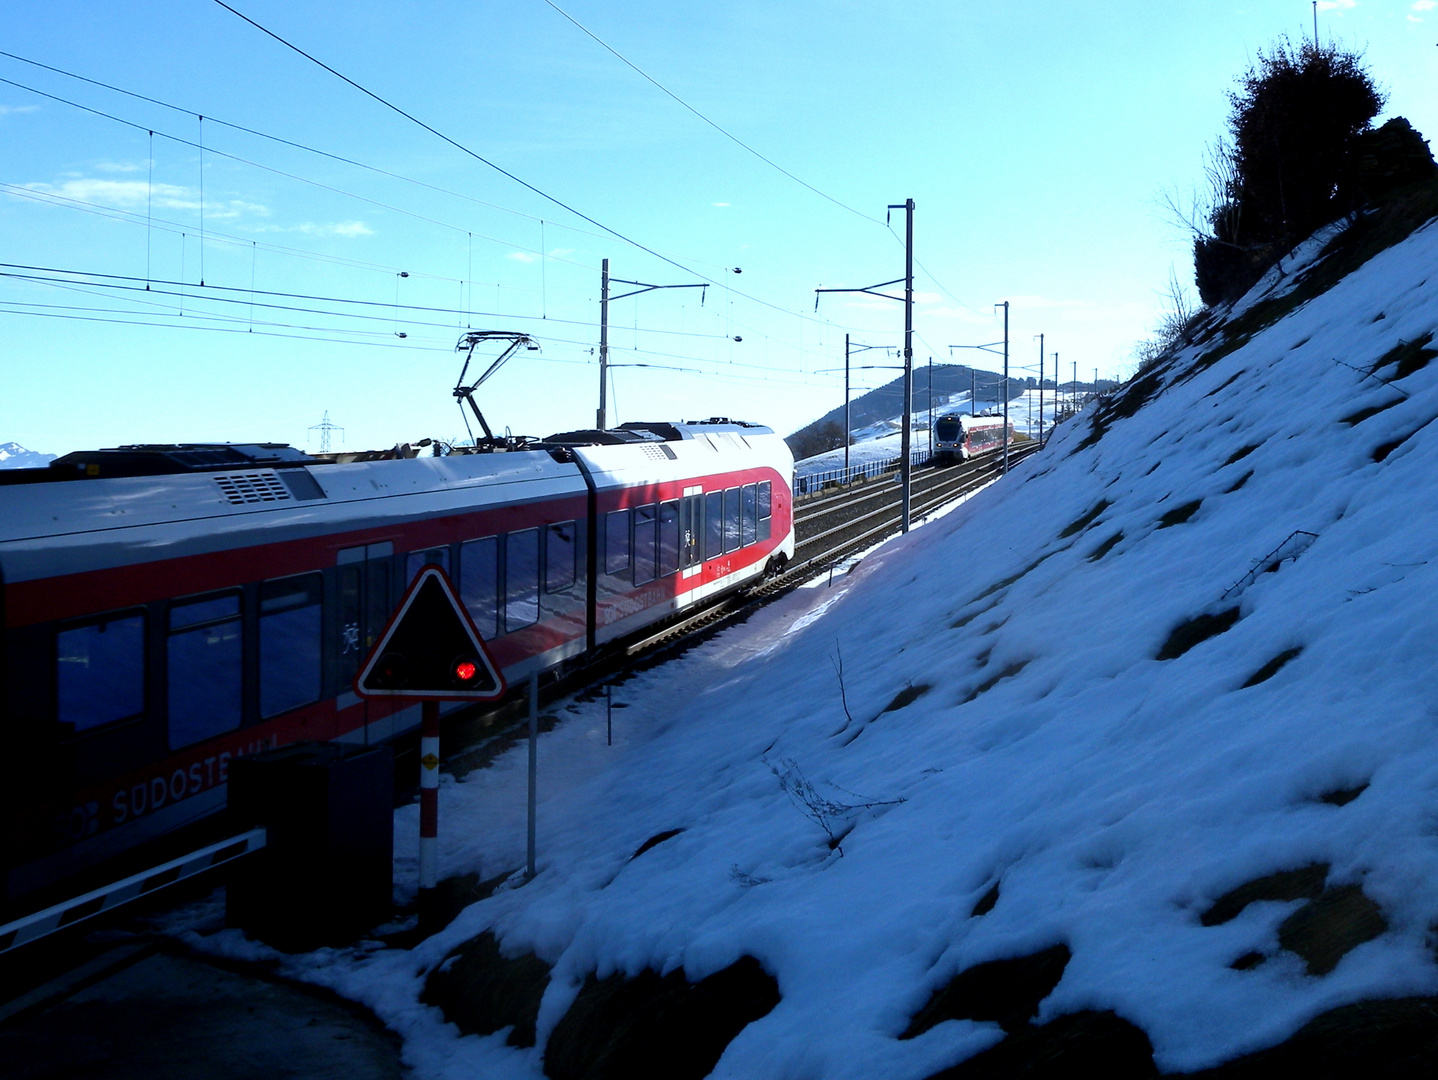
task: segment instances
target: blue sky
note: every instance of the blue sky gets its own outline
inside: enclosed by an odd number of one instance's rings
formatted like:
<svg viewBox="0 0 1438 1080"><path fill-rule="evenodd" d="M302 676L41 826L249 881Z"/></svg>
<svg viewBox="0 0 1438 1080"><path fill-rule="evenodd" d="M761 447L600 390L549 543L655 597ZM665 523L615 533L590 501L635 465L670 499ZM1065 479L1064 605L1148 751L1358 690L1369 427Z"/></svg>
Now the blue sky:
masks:
<svg viewBox="0 0 1438 1080"><path fill-rule="evenodd" d="M1170 266L1189 281L1188 244L1159 207L1164 190L1189 190L1201 177L1205 146L1222 131L1232 82L1277 36L1311 33L1309 2L1056 4L731 2L709 5L564 0L559 7L673 93L826 199L736 145L621 62L547 3L233 3L238 10L497 165L671 263L584 221L462 153L207 0L156 0L145 5L57 0L8 19L0 50L180 107L176 112L2 56L0 63L0 262L46 268L47 282L0 278L0 438L52 453L124 442L262 440L317 446L308 430L327 410L351 449L465 432L450 393L460 366L453 346L466 328L527 331L543 350L521 353L480 391L490 422L532 435L592 424L597 392L599 262L608 256L614 276L662 285L710 281L708 290L658 291L611 305L612 358L616 367L610 420L734 415L789 431L842 402L842 339L898 346L903 306L862 296L815 299L815 287L866 286L903 275L902 214L885 227L885 206L916 199L916 361L1002 336L991 305L1010 300L1013 366L1036 365L1040 331L1068 377L1126 376L1133 346L1158 319ZM1324 0L1320 33L1363 51L1390 104L1428 136L1438 132L1438 7L1430 0ZM227 128L223 120L399 174L400 180ZM116 275L104 289L52 270ZM111 115L99 117L34 90Z"/></svg>

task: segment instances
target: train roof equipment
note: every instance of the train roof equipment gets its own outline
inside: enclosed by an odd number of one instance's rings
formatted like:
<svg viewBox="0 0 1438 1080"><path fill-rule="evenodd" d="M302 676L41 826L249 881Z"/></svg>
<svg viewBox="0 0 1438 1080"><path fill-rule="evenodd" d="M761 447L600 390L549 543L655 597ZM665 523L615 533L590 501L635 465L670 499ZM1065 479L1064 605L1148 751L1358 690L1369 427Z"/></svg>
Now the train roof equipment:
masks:
<svg viewBox="0 0 1438 1080"><path fill-rule="evenodd" d="M476 446L492 449L513 449L527 441L522 439L517 440L510 436L495 437L474 398L475 391L502 366L522 346L531 351L537 351L541 348L529 335L517 332L497 331L470 331L459 340L455 351L466 353L466 358L452 395L458 400L468 434ZM469 385L464 382L475 350L479 345L494 341L508 343L497 358L493 360L480 376ZM485 440L476 439L464 409L466 402L484 432Z"/></svg>

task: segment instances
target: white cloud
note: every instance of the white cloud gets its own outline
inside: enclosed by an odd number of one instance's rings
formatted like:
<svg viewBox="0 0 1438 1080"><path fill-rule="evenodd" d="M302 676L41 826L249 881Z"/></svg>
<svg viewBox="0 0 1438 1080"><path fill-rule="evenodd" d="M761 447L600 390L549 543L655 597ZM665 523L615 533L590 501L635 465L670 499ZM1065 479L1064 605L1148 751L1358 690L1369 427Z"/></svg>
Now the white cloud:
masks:
<svg viewBox="0 0 1438 1080"><path fill-rule="evenodd" d="M1337 11L1341 14L1344 10L1351 10L1357 6L1357 0L1318 0L1318 10L1323 11Z"/></svg>
<svg viewBox="0 0 1438 1080"><path fill-rule="evenodd" d="M728 202L712 202L710 206L723 208L726 207L730 207L732 204Z"/></svg>
<svg viewBox="0 0 1438 1080"><path fill-rule="evenodd" d="M537 262L541 258L537 255L529 252L517 251L508 254L508 258L522 263L529 264Z"/></svg>
<svg viewBox="0 0 1438 1080"><path fill-rule="evenodd" d="M295 227L295 231L311 235L351 237L374 235L373 230L361 221L353 220L318 225L311 223L305 223Z"/></svg>
<svg viewBox="0 0 1438 1080"><path fill-rule="evenodd" d="M97 163L95 167L101 172L122 173L132 173L142 171L148 167L149 161L135 162L121 162L106 161Z"/></svg>
<svg viewBox="0 0 1438 1080"><path fill-rule="evenodd" d="M265 233L299 233L305 235L327 237L331 236L346 237L353 237L374 235L374 231L364 222L354 220L335 223L324 223L304 222L289 226L277 225L267 225L254 227L251 231Z"/></svg>
<svg viewBox="0 0 1438 1080"><path fill-rule="evenodd" d="M25 190L57 198L137 212L147 207L157 210L180 210L199 213L201 205L197 190L186 186L133 180L111 180L79 176L64 180L61 184L33 183L22 185ZM269 217L270 209L263 205L237 199L222 200L206 199L204 203L205 220L233 220L243 217ZM131 171L125 166L115 166L114 171Z"/></svg>
<svg viewBox="0 0 1438 1080"><path fill-rule="evenodd" d="M1416 0L1411 6L1413 11L1428 11L1438 7L1438 0Z"/></svg>
<svg viewBox="0 0 1438 1080"><path fill-rule="evenodd" d="M158 183L151 185L141 181L125 181L84 178L68 179L59 185L36 183L22 185L28 190L68 199L126 209L145 206L150 199L155 208L198 210L200 203L194 191L186 186Z"/></svg>
<svg viewBox="0 0 1438 1080"><path fill-rule="evenodd" d="M575 249L569 248L553 248L547 254L552 257L565 257L574 253Z"/></svg>
<svg viewBox="0 0 1438 1080"><path fill-rule="evenodd" d="M35 105L13 106L9 105L0 105L0 116L38 112L41 106Z"/></svg>

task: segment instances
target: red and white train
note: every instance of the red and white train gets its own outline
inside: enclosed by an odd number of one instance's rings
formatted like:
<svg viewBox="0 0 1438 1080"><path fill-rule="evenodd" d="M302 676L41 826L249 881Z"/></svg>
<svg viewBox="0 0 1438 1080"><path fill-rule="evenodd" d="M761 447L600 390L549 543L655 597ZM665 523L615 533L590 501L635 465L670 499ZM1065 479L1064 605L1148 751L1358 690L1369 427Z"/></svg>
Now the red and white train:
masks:
<svg viewBox="0 0 1438 1080"><path fill-rule="evenodd" d="M792 458L783 440L766 427L719 419L690 423L632 423L615 430L565 433L517 451L330 463L278 444L145 446L71 454L45 469L0 471L0 704L5 752L0 759L5 897L14 899L223 808L229 762L241 755L299 740L385 741L418 725L418 706L357 698L351 680L410 579L427 563L445 567L509 684L570 663L717 593L740 587L793 557Z"/></svg>
<svg viewBox="0 0 1438 1080"><path fill-rule="evenodd" d="M975 455L999 449L1004 445L1006 431L1008 442L1012 444L1014 432L1012 425L999 416L977 416L965 414L946 414L936 420L934 426L934 464L944 464L968 459Z"/></svg>

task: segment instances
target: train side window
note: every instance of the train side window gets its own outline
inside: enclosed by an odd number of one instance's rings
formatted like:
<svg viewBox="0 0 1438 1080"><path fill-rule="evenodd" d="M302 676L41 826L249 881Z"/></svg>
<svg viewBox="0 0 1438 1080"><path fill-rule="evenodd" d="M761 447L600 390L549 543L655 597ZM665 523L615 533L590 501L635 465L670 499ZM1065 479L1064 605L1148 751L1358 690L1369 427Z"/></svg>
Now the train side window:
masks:
<svg viewBox="0 0 1438 1080"><path fill-rule="evenodd" d="M757 485L753 484L742 487L742 524L741 543L745 546L751 545L756 542L757 530Z"/></svg>
<svg viewBox="0 0 1438 1080"><path fill-rule="evenodd" d="M757 484L757 541L762 542L770 539L772 531L772 490L770 481L765 481Z"/></svg>
<svg viewBox="0 0 1438 1080"><path fill-rule="evenodd" d="M724 494L721 490L705 494L704 560L708 560L720 557L723 553L723 510Z"/></svg>
<svg viewBox="0 0 1438 1080"><path fill-rule="evenodd" d="M268 718L317 701L321 693L322 576L314 573L261 583L259 593L259 698L261 718Z"/></svg>
<svg viewBox="0 0 1438 1080"><path fill-rule="evenodd" d="M654 579L656 575L657 513L658 509L656 504L648 504L635 508L633 553L634 569L634 584L642 584Z"/></svg>
<svg viewBox="0 0 1438 1080"><path fill-rule="evenodd" d="M144 711L144 670L145 618L142 613L114 617L61 631L57 635L56 663L58 708L57 719L75 734L116 721L132 718Z"/></svg>
<svg viewBox="0 0 1438 1080"><path fill-rule="evenodd" d="M170 608L167 644L169 747L178 749L239 727L241 720L242 648L241 597L235 593L200 600L173 603Z"/></svg>
<svg viewBox="0 0 1438 1080"><path fill-rule="evenodd" d="M741 524L740 501L740 488L731 488L724 491L724 552L731 552L740 548Z"/></svg>
<svg viewBox="0 0 1438 1080"><path fill-rule="evenodd" d="M630 511L625 509L607 513L605 521L605 572L609 574L621 574L630 567Z"/></svg>
<svg viewBox="0 0 1438 1080"><path fill-rule="evenodd" d="M406 561L406 572L405 579L407 584L413 582L415 578L425 566L432 565L439 566L448 576L449 572L449 549L444 547L408 553Z"/></svg>
<svg viewBox="0 0 1438 1080"><path fill-rule="evenodd" d="M459 567L460 574L459 587L461 599L480 634L486 641L498 636L499 591L498 586L498 538L492 536L466 542L461 545Z"/></svg>
<svg viewBox="0 0 1438 1080"><path fill-rule="evenodd" d="M560 592L573 584L576 576L576 521L567 521L546 526L545 578L545 591L551 594Z"/></svg>
<svg viewBox="0 0 1438 1080"><path fill-rule="evenodd" d="M659 576L667 576L679 571L680 553L679 503L675 501L660 503L658 524L659 534Z"/></svg>
<svg viewBox="0 0 1438 1080"><path fill-rule="evenodd" d="M539 529L528 529L507 534L505 538L505 630L510 632L535 623L538 618L539 580Z"/></svg>

